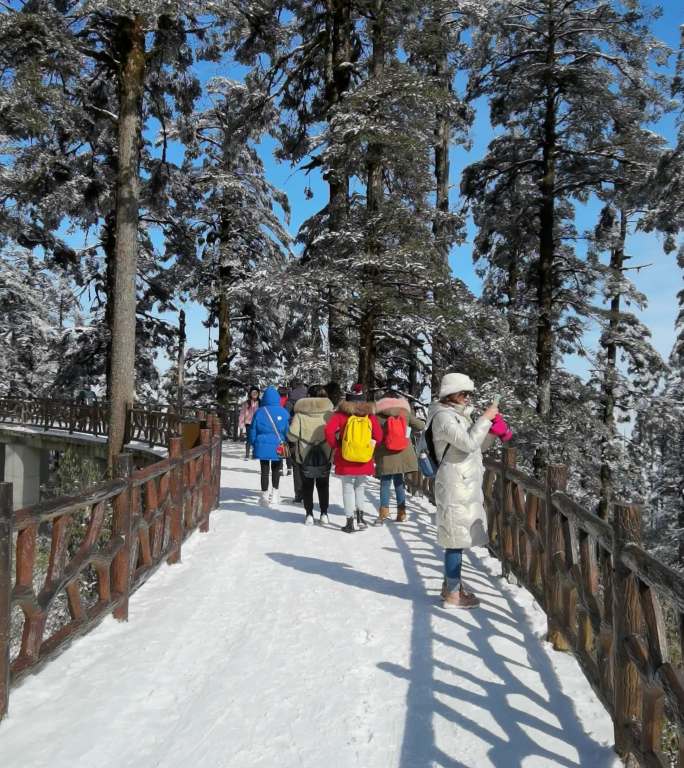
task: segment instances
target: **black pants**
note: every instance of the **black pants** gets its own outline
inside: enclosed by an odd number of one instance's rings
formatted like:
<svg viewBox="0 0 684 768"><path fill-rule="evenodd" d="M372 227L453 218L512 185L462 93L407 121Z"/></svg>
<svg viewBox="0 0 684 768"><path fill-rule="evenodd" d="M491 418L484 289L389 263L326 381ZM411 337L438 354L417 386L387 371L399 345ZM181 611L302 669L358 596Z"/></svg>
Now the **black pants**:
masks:
<svg viewBox="0 0 684 768"><path fill-rule="evenodd" d="M313 493L315 485L317 491L320 510L321 514L327 513L329 502L329 476L314 479L302 476L302 491L303 503L306 514L313 514Z"/></svg>
<svg viewBox="0 0 684 768"><path fill-rule="evenodd" d="M301 499L303 494L302 491L302 480L303 480L301 464L300 464L295 461L292 468L295 499Z"/></svg>
<svg viewBox="0 0 684 768"><path fill-rule="evenodd" d="M261 488L262 492L267 491L269 486L269 466L270 464L271 477L271 481L273 489L278 489L281 474L282 464L282 460L274 461L260 460L261 476Z"/></svg>
<svg viewBox="0 0 684 768"><path fill-rule="evenodd" d="M252 447L249 441L249 437L247 437L245 443L245 458L249 459L250 455L250 451Z"/></svg>

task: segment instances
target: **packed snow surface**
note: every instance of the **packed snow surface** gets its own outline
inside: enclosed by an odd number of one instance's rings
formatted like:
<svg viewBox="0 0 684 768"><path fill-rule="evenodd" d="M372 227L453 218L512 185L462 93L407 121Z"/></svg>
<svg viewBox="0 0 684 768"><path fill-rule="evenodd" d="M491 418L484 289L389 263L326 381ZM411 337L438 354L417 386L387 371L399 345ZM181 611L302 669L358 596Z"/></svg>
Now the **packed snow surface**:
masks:
<svg viewBox="0 0 684 768"><path fill-rule="evenodd" d="M243 462L241 446L225 447L221 509L212 514L210 534L196 533L184 546L181 565L163 566L131 599L129 623L118 623L111 617L12 692L9 717L0 725L0 765L4 768L187 768L427 768L434 765L454 768L583 766L601 768L621 765L612 751L612 725L571 656L554 652L543 642L544 616L527 593L500 580L498 561L471 552L465 562L465 580L482 599L482 607L471 612L442 609L438 598L442 569L429 506L424 502L409 503L409 521L344 535L340 479L331 479L331 527L304 526L302 508L291 503L292 477L281 480L283 503L275 510L258 505L258 462Z"/></svg>

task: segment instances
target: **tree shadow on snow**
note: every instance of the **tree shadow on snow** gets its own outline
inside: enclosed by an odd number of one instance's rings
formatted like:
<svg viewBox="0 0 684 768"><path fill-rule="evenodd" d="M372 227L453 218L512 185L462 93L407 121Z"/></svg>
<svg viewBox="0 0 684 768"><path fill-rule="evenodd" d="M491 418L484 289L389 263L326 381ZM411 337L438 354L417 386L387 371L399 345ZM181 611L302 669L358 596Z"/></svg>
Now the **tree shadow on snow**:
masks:
<svg viewBox="0 0 684 768"><path fill-rule="evenodd" d="M391 526L390 530L403 563L409 583L420 583L435 596L429 600L414 600L409 668L388 662L379 664L379 668L408 682L406 717L401 751L400 768L420 766L443 766L447 768L476 768L477 758L467 756L467 732L486 743L488 760L495 767L518 768L534 757L537 765L573 766L584 765L596 768L612 765L616 757L611 748L600 744L586 734L577 716L572 699L562 692L558 678L549 658L526 621L524 610L500 590L499 582L486 571L481 560L471 551L464 565L464 579L482 599L482 607L468 612L449 611L437 604L437 594L441 586L441 566L437 578L433 567L424 561L425 543L433 550L432 563L441 559L442 552L435 542L435 530L425 515L415 516L408 526ZM457 726L463 733L464 754L447 755L437 744L435 722L443 720L442 727ZM521 676L530 675L530 669L537 673L544 688L542 695L526 685ZM477 674L477 665L486 660L486 674ZM513 657L496 650L503 642ZM564 757L559 751L573 756L575 749L580 758ZM414 548L419 550L420 557L415 557Z"/></svg>

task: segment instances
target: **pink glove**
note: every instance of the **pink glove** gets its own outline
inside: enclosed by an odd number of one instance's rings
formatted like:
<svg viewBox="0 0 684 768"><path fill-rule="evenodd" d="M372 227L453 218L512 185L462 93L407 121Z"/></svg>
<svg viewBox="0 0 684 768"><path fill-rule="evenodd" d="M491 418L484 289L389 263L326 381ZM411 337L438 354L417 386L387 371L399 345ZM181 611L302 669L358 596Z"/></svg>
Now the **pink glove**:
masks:
<svg viewBox="0 0 684 768"><path fill-rule="evenodd" d="M511 440L513 436L512 430L511 430L506 422L500 414L497 414L493 420L490 432L501 439L502 442L507 442Z"/></svg>

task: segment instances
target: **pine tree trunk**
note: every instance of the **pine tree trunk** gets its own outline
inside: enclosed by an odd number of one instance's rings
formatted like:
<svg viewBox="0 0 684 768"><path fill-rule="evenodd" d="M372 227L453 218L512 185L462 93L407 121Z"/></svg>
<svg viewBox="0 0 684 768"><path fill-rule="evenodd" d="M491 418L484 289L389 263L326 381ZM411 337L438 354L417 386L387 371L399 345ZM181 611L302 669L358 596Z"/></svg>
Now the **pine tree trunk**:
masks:
<svg viewBox="0 0 684 768"><path fill-rule="evenodd" d="M112 364L109 437L108 446L108 468L112 469L115 456L121 452L124 445L127 411L134 403L135 391L136 284L139 212L139 150L141 130L141 115L145 73L145 36L142 17L136 15L133 19L119 18L117 33L117 47L119 70L118 166L116 188L116 245L114 302L112 324Z"/></svg>
<svg viewBox="0 0 684 768"><path fill-rule="evenodd" d="M182 308L179 312L179 333L178 344L177 367L177 387L176 398L178 415L182 414L184 401L185 361L186 327L186 315Z"/></svg>
<svg viewBox="0 0 684 768"><path fill-rule="evenodd" d="M519 324L516 315L518 300L518 282L519 278L518 257L517 251L509 261L506 292L507 294L507 314L508 326L511 334L517 334L519 330Z"/></svg>
<svg viewBox="0 0 684 768"><path fill-rule="evenodd" d="M602 460L600 471L601 488L599 506L599 517L607 520L613 492L612 474L609 461L610 441L615 435L615 421L614 417L617 362L617 345L614 340L619 323L621 296L619 290L611 296L608 341L603 346L606 353L606 359L603 384L603 410L602 419L606 434L602 440L601 452ZM625 210L620 208L620 234L618 243L611 252L610 267L613 279L617 282L622 274L625 256L625 247L627 232L627 216Z"/></svg>
<svg viewBox="0 0 684 768"><path fill-rule="evenodd" d="M227 290L230 279L230 269L220 265L219 270L218 313L217 373L216 382L216 398L218 403L225 408L229 406L230 393L229 389L230 359L232 343L230 321L230 306L227 295Z"/></svg>
<svg viewBox="0 0 684 768"><path fill-rule="evenodd" d="M376 267L370 265L364 268L362 310L360 326L358 380L364 385L369 396L375 385L376 346L375 341L375 332L378 314L378 298L375 288L378 276ZM367 167L367 215L369 222L380 213L383 196L382 144L372 143L368 146ZM384 20L384 0L376 0L374 4L374 20L372 28L372 45L371 76L376 82L384 77L385 57ZM368 244L369 260L377 263L381 247L376 237L371 233Z"/></svg>
<svg viewBox="0 0 684 768"><path fill-rule="evenodd" d="M450 163L449 157L450 135L450 127L448 111L438 106L434 135L434 173L436 185L435 215L433 221L433 234L437 251L440 254L445 275L449 273L449 265L448 261L450 245L446 226L449 209L449 185ZM446 362L444 352L446 345L445 335L438 329L433 333L432 348L431 387L433 395L438 392L441 378L446 371ZM442 88L450 92L452 87L449 73L446 47L440 50L435 65L435 75ZM435 302L438 308L442 306L444 299L443 292L436 288L435 295ZM441 25L441 19L437 16L435 23Z"/></svg>
<svg viewBox="0 0 684 768"><path fill-rule="evenodd" d="M352 57L352 24L351 3L347 0L327 0L328 24L328 41L326 71L326 89L329 115L332 107L340 102L349 88L351 80L351 69L348 65ZM328 339L331 380L337 382L344 382L347 375L344 362L344 356L349 344L348 333L349 321L343 310L346 298L341 294L342 288L337 285L328 288ZM329 190L329 217L331 233L343 230L347 218L349 197L349 177L343 168L331 167L326 174Z"/></svg>
<svg viewBox="0 0 684 768"><path fill-rule="evenodd" d="M550 24L547 57L548 79L543 130L543 175L540 185L541 195L540 210L539 255L537 289L538 320L536 354L536 377L538 390L536 412L548 426L551 413L551 382L553 367L554 337L553 328L553 293L555 278L555 189L556 163L556 101L551 72L555 58L555 39L552 20ZM536 470L541 471L547 462L547 449L545 445L539 447L535 453L534 464Z"/></svg>
<svg viewBox="0 0 684 768"><path fill-rule="evenodd" d="M105 311L104 315L105 331L105 357L104 364L106 384L106 401L111 402L111 390L112 368L111 364L113 327L113 316L115 285L116 235L115 237L116 217L114 212L110 212L106 217L103 229L102 244L106 260L105 283Z"/></svg>

